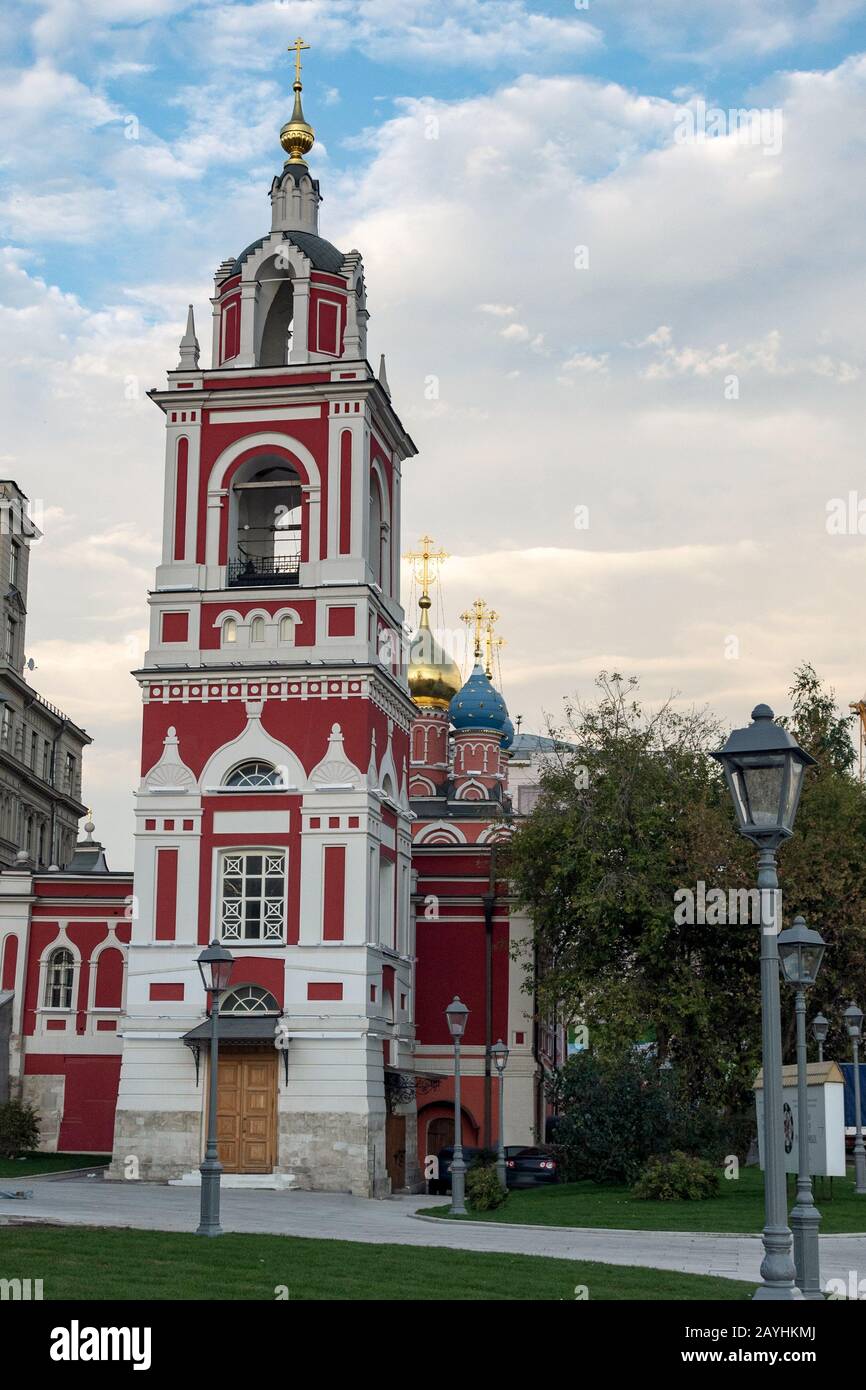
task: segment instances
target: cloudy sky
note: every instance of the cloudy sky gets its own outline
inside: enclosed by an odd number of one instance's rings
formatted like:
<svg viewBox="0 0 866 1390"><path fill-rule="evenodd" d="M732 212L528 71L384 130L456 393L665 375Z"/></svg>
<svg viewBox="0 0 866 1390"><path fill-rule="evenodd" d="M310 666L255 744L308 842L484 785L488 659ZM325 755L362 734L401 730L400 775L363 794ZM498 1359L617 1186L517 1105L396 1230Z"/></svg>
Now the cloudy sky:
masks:
<svg viewBox="0 0 866 1390"><path fill-rule="evenodd" d="M268 183L283 159L277 136L291 103L288 43L299 32L314 47L305 57L305 111L319 134L311 163L325 193L321 231L340 248L361 247L367 270L371 361L385 351L394 402L421 450L406 472L404 548L425 529L452 554L443 587L448 625L480 594L502 613L504 690L512 713L533 729L573 691L588 697L600 667L637 675L651 701L672 693L739 723L759 698L784 709L792 668L809 658L846 703L866 690L866 474L864 466L866 139L866 0L736 0L706 7L687 0L207 0L7 0L0 36L0 356L1 470L35 499L46 537L34 554L28 644L37 688L91 731L86 793L117 868L130 863L130 792L137 779L138 691L128 673L143 653L145 596L158 552L164 421L143 394L174 365L187 302L195 302L204 344L214 267L269 228Z"/></svg>

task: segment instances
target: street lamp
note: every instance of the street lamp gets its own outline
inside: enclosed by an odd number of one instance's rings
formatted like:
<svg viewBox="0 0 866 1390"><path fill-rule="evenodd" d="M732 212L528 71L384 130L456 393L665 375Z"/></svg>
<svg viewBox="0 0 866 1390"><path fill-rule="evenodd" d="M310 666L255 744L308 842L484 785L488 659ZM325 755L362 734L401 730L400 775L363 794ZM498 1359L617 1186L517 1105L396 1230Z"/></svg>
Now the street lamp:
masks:
<svg viewBox="0 0 866 1390"><path fill-rule="evenodd" d="M859 1046L862 1036L863 1012L852 1002L844 1012L848 1036L852 1039L853 1058L855 1114L855 1136L854 1149L855 1171L855 1192L859 1195L866 1195L866 1156L861 1119L861 1097L859 1063Z"/></svg>
<svg viewBox="0 0 866 1390"><path fill-rule="evenodd" d="M823 1051L824 1043L828 1035L829 1029L829 1021L822 1013L818 1013L812 1020L812 1035L818 1046L818 1059L819 1063L824 1061Z"/></svg>
<svg viewBox="0 0 866 1390"><path fill-rule="evenodd" d="M791 1214L797 1283L806 1299L823 1300L824 1295L821 1288L818 1238L821 1216L814 1202L809 1166L809 1152L806 1011L806 989L815 983L825 949L825 943L819 933L808 928L802 916L797 916L790 928L780 934L777 943L783 976L796 990L798 1120L798 1159L797 1200Z"/></svg>
<svg viewBox="0 0 866 1390"><path fill-rule="evenodd" d="M507 1190L507 1178L504 1139L504 1075L509 1055L509 1050L506 1044L500 1039L491 1049L491 1053L499 1078L499 1117L497 1158L496 1165L498 1177L503 1190Z"/></svg>
<svg viewBox="0 0 866 1390"><path fill-rule="evenodd" d="M757 884L760 890L761 947L762 1039L764 1110L765 1227L763 1233L764 1257L761 1266L762 1281L754 1298L789 1300L803 1297L795 1282L791 1231L787 1223L787 1200L784 1150L779 967L776 914L778 886L775 851L792 833L805 770L815 762L774 719L772 710L762 703L752 711L753 724L732 732L723 748L713 755L722 764L741 833L759 848Z"/></svg>
<svg viewBox="0 0 866 1390"><path fill-rule="evenodd" d="M468 1009L456 996L446 1010L446 1017L450 1034L454 1044L454 1142L451 1169L452 1200L450 1209L451 1215L465 1215L465 1177L466 1167L463 1156L462 1141L462 1120L460 1086L460 1042L465 1032L469 1013Z"/></svg>
<svg viewBox="0 0 866 1390"><path fill-rule="evenodd" d="M214 1237L223 1233L219 1222L221 1164L218 1157L217 1138L218 1054L218 1023L220 997L228 990L235 959L215 938L206 949L201 952L197 959L205 992L211 996L211 1034L207 1142L205 1158L200 1167L201 1181L201 1199L200 1222L196 1234Z"/></svg>

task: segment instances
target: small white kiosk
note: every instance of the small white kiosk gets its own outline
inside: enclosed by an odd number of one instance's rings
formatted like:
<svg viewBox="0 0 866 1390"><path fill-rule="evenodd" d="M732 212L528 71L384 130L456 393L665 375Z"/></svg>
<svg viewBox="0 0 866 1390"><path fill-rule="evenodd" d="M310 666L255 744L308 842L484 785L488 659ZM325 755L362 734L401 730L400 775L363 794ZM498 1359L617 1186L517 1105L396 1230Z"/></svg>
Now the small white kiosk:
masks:
<svg viewBox="0 0 866 1390"><path fill-rule="evenodd" d="M834 1061L819 1063L809 1063L807 1067L809 1158L809 1172L814 1175L845 1176L844 1081L841 1071ZM783 1114L785 1165L787 1171L796 1173L798 1169L798 1128L797 1065L783 1066ZM754 1084L756 1099L760 1167L764 1167L763 1144L764 1104L763 1075L761 1070Z"/></svg>

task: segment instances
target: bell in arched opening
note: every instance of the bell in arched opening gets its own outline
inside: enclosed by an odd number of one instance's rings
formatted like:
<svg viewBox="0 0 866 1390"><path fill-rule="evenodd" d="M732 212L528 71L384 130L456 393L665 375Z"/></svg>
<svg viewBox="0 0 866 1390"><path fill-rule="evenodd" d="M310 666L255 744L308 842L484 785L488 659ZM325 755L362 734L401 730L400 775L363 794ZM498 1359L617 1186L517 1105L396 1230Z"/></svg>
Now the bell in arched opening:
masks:
<svg viewBox="0 0 866 1390"><path fill-rule="evenodd" d="M300 478L291 466L282 462L260 462L233 485L236 507L236 558L229 563L229 582L233 585L270 583L289 584L298 583L302 540L302 490Z"/></svg>

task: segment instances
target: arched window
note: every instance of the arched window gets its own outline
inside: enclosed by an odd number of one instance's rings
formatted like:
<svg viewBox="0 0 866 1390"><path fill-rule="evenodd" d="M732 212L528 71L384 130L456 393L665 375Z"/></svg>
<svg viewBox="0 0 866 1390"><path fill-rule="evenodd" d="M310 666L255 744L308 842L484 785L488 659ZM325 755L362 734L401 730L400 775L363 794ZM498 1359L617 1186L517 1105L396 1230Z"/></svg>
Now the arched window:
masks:
<svg viewBox="0 0 866 1390"><path fill-rule="evenodd" d="M234 768L225 779L224 786L245 789L268 787L281 785L282 779L279 770L270 763L258 761L247 761Z"/></svg>
<svg viewBox="0 0 866 1390"><path fill-rule="evenodd" d="M383 586L382 561L382 527L383 517L382 498L378 480L375 474L371 474L370 481L369 526L369 562L375 583Z"/></svg>
<svg viewBox="0 0 866 1390"><path fill-rule="evenodd" d="M295 469L280 459L265 458L255 459L249 469L245 468L232 488L237 520L236 541L237 558L229 561L229 582L234 586L261 584L262 578L271 583L297 583L301 553L303 516L301 479Z"/></svg>
<svg viewBox="0 0 866 1390"><path fill-rule="evenodd" d="M237 623L235 619L230 617L225 619L222 625L222 644L225 645L237 642Z"/></svg>
<svg viewBox="0 0 866 1390"><path fill-rule="evenodd" d="M275 997L267 990L259 986L247 984L239 986L226 994L220 1007L220 1013L238 1015L248 1014L267 1015L279 1015L281 1011Z"/></svg>
<svg viewBox="0 0 866 1390"><path fill-rule="evenodd" d="M293 331L293 283L285 270L277 274L275 263L271 261L263 268L264 274L259 277L259 313L264 312L265 316L262 327L258 366L266 367L283 366L290 362Z"/></svg>
<svg viewBox="0 0 866 1390"><path fill-rule="evenodd" d="M72 998L74 971L73 953L65 948L58 948L51 953L47 965L44 1004L46 1008L68 1010L72 1008Z"/></svg>
<svg viewBox="0 0 866 1390"><path fill-rule="evenodd" d="M113 947L107 947L100 952L97 965L94 998L94 1007L98 1009L120 1009L122 1002L123 980L123 956L120 950Z"/></svg>
<svg viewBox="0 0 866 1390"><path fill-rule="evenodd" d="M280 622L279 633L279 641L282 643L294 643L294 637L295 620L288 615L284 615Z"/></svg>
<svg viewBox="0 0 866 1390"><path fill-rule="evenodd" d="M263 617L256 617L251 621L250 628L250 639L251 643L263 643L265 639L265 623Z"/></svg>

